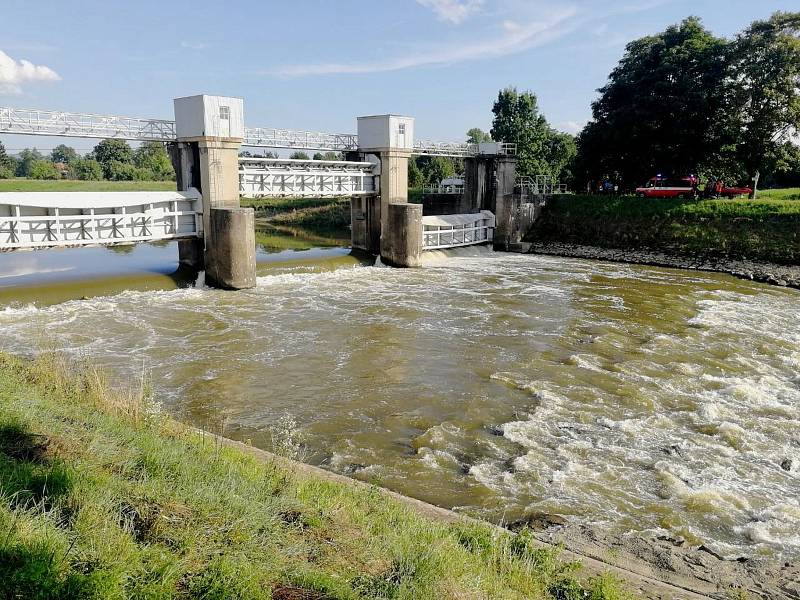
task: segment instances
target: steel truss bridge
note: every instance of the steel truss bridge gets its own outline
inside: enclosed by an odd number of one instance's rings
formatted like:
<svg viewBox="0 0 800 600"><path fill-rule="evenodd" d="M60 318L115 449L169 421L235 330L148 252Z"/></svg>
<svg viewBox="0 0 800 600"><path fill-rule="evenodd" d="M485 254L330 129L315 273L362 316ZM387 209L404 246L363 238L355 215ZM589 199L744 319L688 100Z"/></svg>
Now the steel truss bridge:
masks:
<svg viewBox="0 0 800 600"><path fill-rule="evenodd" d="M89 138L114 138L132 141L148 141L171 142L177 138L175 121L128 117L0 107L0 133L49 136ZM249 128L245 127L243 146L285 149L344 152L359 150L357 135L305 131L271 128ZM412 153L417 155L466 157L478 154L478 144L441 142L420 140L415 142ZM502 144L501 153L512 155L516 153L516 144Z"/></svg>

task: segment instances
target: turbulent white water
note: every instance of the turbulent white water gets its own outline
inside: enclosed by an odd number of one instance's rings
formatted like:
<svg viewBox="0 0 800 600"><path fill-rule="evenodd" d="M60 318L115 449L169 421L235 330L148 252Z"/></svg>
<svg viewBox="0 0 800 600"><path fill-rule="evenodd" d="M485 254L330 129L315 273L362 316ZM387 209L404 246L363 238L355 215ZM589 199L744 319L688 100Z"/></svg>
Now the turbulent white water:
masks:
<svg viewBox="0 0 800 600"><path fill-rule="evenodd" d="M38 309L27 305L0 310L3 349L30 353L42 339L108 365L124 380L149 368L160 399L182 418L210 427L224 419L226 434L269 447L269 425L288 411L298 420L309 448L309 459L421 498L495 519L514 519L532 511L552 512L619 531L651 530L683 535L729 556L775 553L800 557L800 293L716 275L556 258L500 254L472 250L431 256L423 269L350 268L326 273L292 272L258 278L258 289L234 294L199 288L162 292L132 292Z"/></svg>

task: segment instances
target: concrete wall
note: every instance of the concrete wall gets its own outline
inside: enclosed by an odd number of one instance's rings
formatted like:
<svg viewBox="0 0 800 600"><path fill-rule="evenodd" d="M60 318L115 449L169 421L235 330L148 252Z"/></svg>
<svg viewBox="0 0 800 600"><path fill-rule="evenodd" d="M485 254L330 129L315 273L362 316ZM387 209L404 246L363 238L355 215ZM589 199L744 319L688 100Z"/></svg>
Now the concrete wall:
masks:
<svg viewBox="0 0 800 600"><path fill-rule="evenodd" d="M517 192L509 193L497 198L496 225L493 244L495 250L508 251L517 248L536 220L541 214L543 208L551 197L550 195L524 196Z"/></svg>
<svg viewBox="0 0 800 600"><path fill-rule="evenodd" d="M423 215L430 215L462 214L476 211L466 209L466 201L464 196L460 194L426 194L422 196Z"/></svg>
<svg viewBox="0 0 800 600"><path fill-rule="evenodd" d="M421 259L423 244L422 206L418 204L400 203L389 203L386 213L386 223L381 240L381 259L385 264L398 267L416 267L421 265Z"/></svg>

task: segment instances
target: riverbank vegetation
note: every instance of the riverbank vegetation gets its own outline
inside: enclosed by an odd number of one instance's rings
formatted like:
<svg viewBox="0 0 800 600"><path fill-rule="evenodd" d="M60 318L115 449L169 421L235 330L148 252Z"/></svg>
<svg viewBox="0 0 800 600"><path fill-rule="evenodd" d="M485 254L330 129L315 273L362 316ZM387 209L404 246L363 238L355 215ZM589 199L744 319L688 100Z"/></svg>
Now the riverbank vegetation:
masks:
<svg viewBox="0 0 800 600"><path fill-rule="evenodd" d="M800 201L783 199L741 200L704 200L698 201L670 199L644 200L636 197L566 195L554 197L547 205L526 237L527 241L560 242L619 249L646 248L688 255L752 260L786 264L800 264ZM777 196L793 197L792 191Z"/></svg>
<svg viewBox="0 0 800 600"><path fill-rule="evenodd" d="M0 354L0 575L4 597L53 599L124 598L271 598L275 599L398 598L623 598L616 583L606 576L577 582L578 565L560 561L555 550L538 548L525 532L517 537L482 524L434 522L369 486L340 484L291 467L285 460L273 458L265 462L169 419L156 409L146 376L127 389L112 390L97 368L67 360L59 353L47 352L30 362Z"/></svg>
<svg viewBox="0 0 800 600"><path fill-rule="evenodd" d="M82 156L72 147L61 144L57 146L46 156L35 148L26 148L13 156L7 152L4 146L0 142L0 181L16 177L37 180L55 181L62 180L101 181L175 181L175 173L163 142L144 142L134 149L124 140L116 139L106 139L99 142L92 151Z"/></svg>
<svg viewBox="0 0 800 600"><path fill-rule="evenodd" d="M255 209L257 218L274 225L288 227L297 227L314 230L318 232L331 231L340 231L349 227L351 219L349 198L267 198L253 199L241 198L242 207L251 207Z"/></svg>

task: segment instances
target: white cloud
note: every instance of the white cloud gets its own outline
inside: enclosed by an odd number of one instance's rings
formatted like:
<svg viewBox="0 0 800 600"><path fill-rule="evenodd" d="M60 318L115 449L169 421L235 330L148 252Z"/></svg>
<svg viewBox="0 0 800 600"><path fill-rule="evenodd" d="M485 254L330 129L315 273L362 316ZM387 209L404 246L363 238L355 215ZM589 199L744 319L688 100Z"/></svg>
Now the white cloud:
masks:
<svg viewBox="0 0 800 600"><path fill-rule="evenodd" d="M571 121L566 121L558 124L558 129L570 134L575 135L579 133L585 126L585 122Z"/></svg>
<svg viewBox="0 0 800 600"><path fill-rule="evenodd" d="M196 42L181 41L180 45L183 48L195 50L203 50L206 46L204 43Z"/></svg>
<svg viewBox="0 0 800 600"><path fill-rule="evenodd" d="M53 70L46 66L36 65L26 60L15 60L0 49L0 94L18 94L22 92L22 85L29 82L42 81L57 81L62 78Z"/></svg>
<svg viewBox="0 0 800 600"><path fill-rule="evenodd" d="M484 0L415 0L421 5L434 11L440 20L457 25L463 22L472 14L478 11L484 3Z"/></svg>
<svg viewBox="0 0 800 600"><path fill-rule="evenodd" d="M344 74L361 74L394 71L424 66L444 66L466 61L505 56L547 44L573 31L579 23L571 19L578 13L574 8L564 8L542 19L523 24L506 20L503 24L503 31L497 36L483 40L470 39L456 44L421 47L400 56L379 61L356 63L326 63L282 66L270 71L269 74L285 77L299 77L317 75Z"/></svg>

